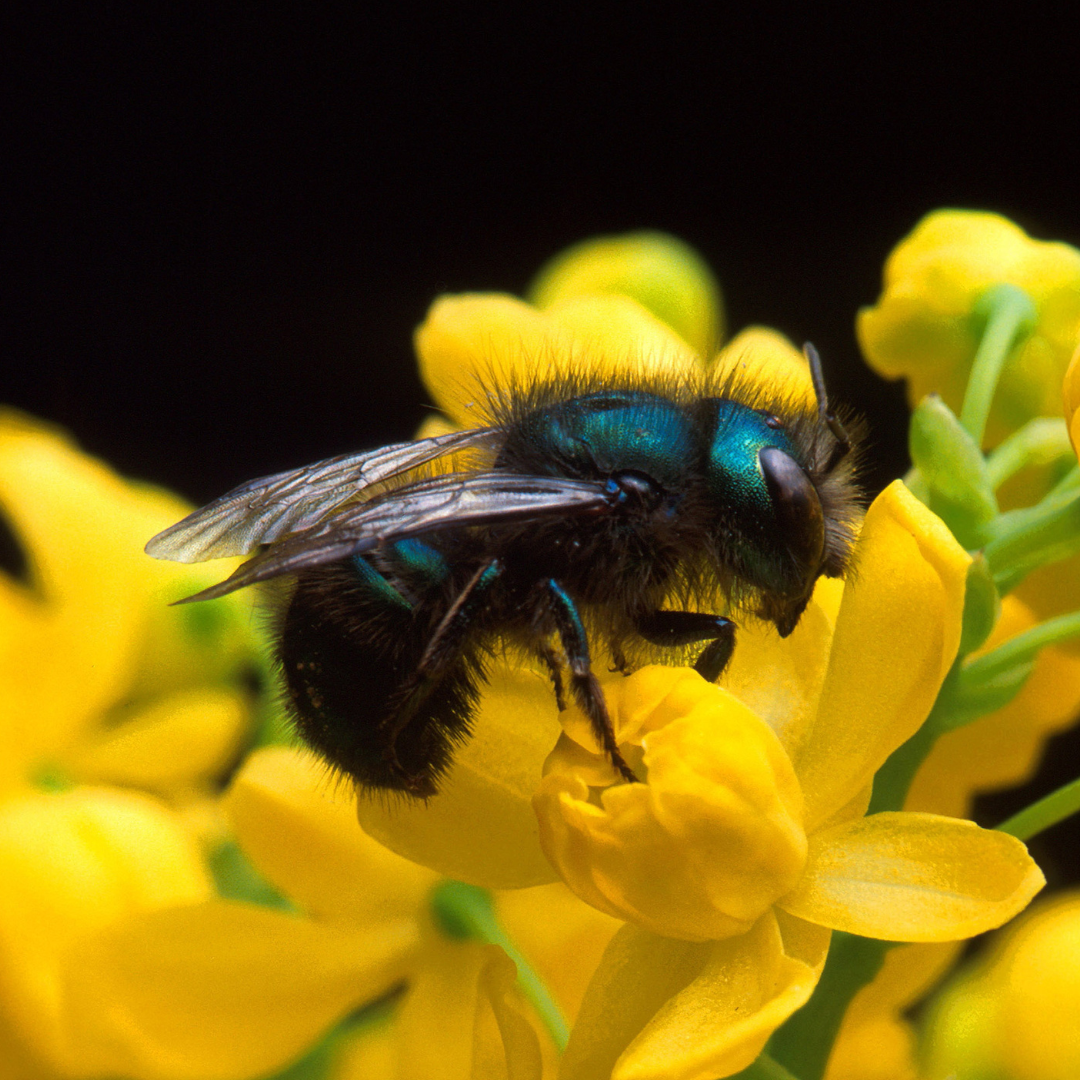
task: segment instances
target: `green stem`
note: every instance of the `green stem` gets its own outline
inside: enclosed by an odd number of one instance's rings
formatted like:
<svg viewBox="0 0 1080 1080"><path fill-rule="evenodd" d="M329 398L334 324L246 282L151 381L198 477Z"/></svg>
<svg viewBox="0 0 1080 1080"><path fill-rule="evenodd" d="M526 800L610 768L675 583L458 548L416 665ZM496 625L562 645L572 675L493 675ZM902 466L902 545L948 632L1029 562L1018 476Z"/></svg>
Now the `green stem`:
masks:
<svg viewBox="0 0 1080 1080"><path fill-rule="evenodd" d="M1059 498L1080 489L1080 467L1074 464L1072 468L1065 474L1051 490L1048 494L1046 498Z"/></svg>
<svg viewBox="0 0 1080 1080"><path fill-rule="evenodd" d="M987 456L986 471L990 484L995 490L1011 477L1028 466L1046 465L1072 457L1073 453L1064 421L1059 418L1036 417L1009 436Z"/></svg>
<svg viewBox="0 0 1080 1080"><path fill-rule="evenodd" d="M993 537L983 550L999 591L1006 592L1015 587L1027 574L1041 566L1070 556L1080 550L1080 492L1070 485L1062 485L1062 490L1051 494L1034 507L1016 510L1000 515L990 527Z"/></svg>
<svg viewBox="0 0 1080 1080"><path fill-rule="evenodd" d="M1013 816L997 827L999 831L1005 832L1023 841L1027 840L1064 820L1080 811L1080 777L1051 793Z"/></svg>
<svg viewBox="0 0 1080 1080"><path fill-rule="evenodd" d="M991 287L980 299L975 314L985 314L987 319L972 367L960 416L961 424L981 447L991 404L1003 369L1012 348L1030 331L1038 315L1031 300L1023 290L1011 284L1003 283Z"/></svg>
<svg viewBox="0 0 1080 1080"><path fill-rule="evenodd" d="M733 1076L729 1080L799 1080L796 1076L781 1065L766 1053L762 1053L750 1066Z"/></svg>
<svg viewBox="0 0 1080 1080"><path fill-rule="evenodd" d="M517 967L519 988L536 1011L559 1051L565 1050L570 1030L560 1009L540 977L520 952L498 921L490 893L485 889L448 879L435 887L430 898L431 908L437 924L447 936L457 939L470 939L500 946Z"/></svg>
<svg viewBox="0 0 1080 1080"><path fill-rule="evenodd" d="M911 738L894 751L874 776L871 802L866 814L901 810L915 774L932 748L939 734L932 710L929 717ZM939 700L943 697L939 691Z"/></svg>
<svg viewBox="0 0 1080 1080"><path fill-rule="evenodd" d="M1011 638L988 653L966 661L961 670L961 682L989 682L1022 664L1028 664L1034 661L1043 648L1080 637L1080 611L1054 617Z"/></svg>
<svg viewBox="0 0 1080 1080"><path fill-rule="evenodd" d="M770 1056L802 1080L819 1080L823 1077L834 1042L849 1004L856 993L876 976L892 943L864 938L838 931L834 932L827 961L820 981L811 999L775 1032L767 1046Z"/></svg>

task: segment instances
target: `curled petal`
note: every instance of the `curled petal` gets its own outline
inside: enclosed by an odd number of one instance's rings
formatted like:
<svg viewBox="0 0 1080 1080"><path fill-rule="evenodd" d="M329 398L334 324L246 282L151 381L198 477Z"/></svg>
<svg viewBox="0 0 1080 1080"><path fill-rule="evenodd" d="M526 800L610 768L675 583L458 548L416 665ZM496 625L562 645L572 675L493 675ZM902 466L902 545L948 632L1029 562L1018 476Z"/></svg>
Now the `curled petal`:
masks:
<svg viewBox="0 0 1080 1080"><path fill-rule="evenodd" d="M405 977L418 943L415 926L407 921L371 925L361 930L344 930L249 905L217 901L130 918L81 943L66 971L66 1004L81 1068L88 1074L127 1075L156 1080L239 1080L281 1069L316 1041L331 1025L357 1006L382 996Z"/></svg>
<svg viewBox="0 0 1080 1080"><path fill-rule="evenodd" d="M308 751L283 747L267 747L250 755L236 776L225 799L225 807L245 853L271 884L314 916L365 925L380 920L407 916L419 910L438 875L389 851L358 828L355 813L355 798L351 786L334 777L326 766Z"/></svg>
<svg viewBox="0 0 1080 1080"><path fill-rule="evenodd" d="M821 973L829 934L819 928L792 929L799 945L791 952L775 916L770 911L745 934L722 941L696 943L661 937L628 925L614 937L589 988L563 1062L560 1080L708 1080L738 1072L757 1057L771 1033L809 998ZM802 952L810 953L815 962L808 963Z"/></svg>
<svg viewBox="0 0 1080 1080"><path fill-rule="evenodd" d="M425 1078L429 1080L478 1080L503 1075L509 1080L541 1080L543 1061L541 1046L534 1020L516 988L516 967L498 946L432 941L424 951L424 962L411 976L407 992L394 1022L398 1030L396 1052L398 1076Z"/></svg>
<svg viewBox="0 0 1080 1080"><path fill-rule="evenodd" d="M1021 842L1003 833L979 828L971 822L919 813L889 812L843 824L812 836L806 871L797 888L778 903L785 910L814 923L867 937L910 942L950 941L970 937L1001 925L1022 910L1046 882Z"/></svg>
<svg viewBox="0 0 1080 1080"><path fill-rule="evenodd" d="M475 717L473 737L459 749L437 795L422 802L362 791L356 805L359 822L367 833L396 853L450 877L489 888L517 888L551 882L557 877L540 848L538 826L530 804L548 754L558 739L558 716L549 678L529 670L494 662Z"/></svg>
<svg viewBox="0 0 1080 1080"><path fill-rule="evenodd" d="M417 331L415 341L422 377L432 397L457 425L474 428L490 422L488 393L584 372L601 384L634 372L685 372L700 369L700 362L693 350L671 329L629 296L613 295L566 298L543 312L511 296L496 294L466 294L438 299Z"/></svg>
<svg viewBox="0 0 1080 1080"><path fill-rule="evenodd" d="M815 721L798 746L789 746L806 800L806 828L810 832L864 787L892 751L908 739L924 722L959 646L968 557L945 526L897 481L880 494L869 509L855 552L856 570L845 586L825 681Z"/></svg>
<svg viewBox="0 0 1080 1080"><path fill-rule="evenodd" d="M676 712L665 699L649 718L639 718L647 782L589 790L596 774L566 740L548 761L548 772L534 801L546 855L573 891L599 909L665 935L699 940L743 934L800 875L805 851L799 790L789 762L771 728L724 691L684 672L672 672L673 697L685 701ZM634 699L639 681L650 693L658 679L657 669L648 669L611 685L615 712L623 723L627 711L617 701ZM658 725L670 710L678 717Z"/></svg>

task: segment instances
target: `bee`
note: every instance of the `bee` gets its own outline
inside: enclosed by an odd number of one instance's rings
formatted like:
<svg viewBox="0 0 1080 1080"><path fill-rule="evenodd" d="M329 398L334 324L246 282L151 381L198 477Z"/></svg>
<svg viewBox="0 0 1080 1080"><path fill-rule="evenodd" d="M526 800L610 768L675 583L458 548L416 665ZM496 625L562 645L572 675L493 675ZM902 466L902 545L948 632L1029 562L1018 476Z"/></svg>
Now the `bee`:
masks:
<svg viewBox="0 0 1080 1080"><path fill-rule="evenodd" d="M151 539L145 550L152 556L186 563L234 555L251 555L229 578L181 602L210 599L259 582L286 579L275 617L278 658L286 686L287 707L302 739L360 785L424 799L436 793L456 747L469 736L488 661L498 647L517 646L549 669L560 710L570 697L584 711L612 764L628 782L638 779L620 754L593 662L595 642L604 642L616 670L629 671L628 652L692 649L694 668L710 682L719 679L733 652L738 613L769 621L783 637L793 631L820 575L841 576L848 566L862 503L853 473L858 432L829 409L818 353L806 346L816 403L796 399L739 373L683 381L635 374L618 385L601 385L584 373L489 396L487 425L334 459L245 483ZM702 598L716 598L722 612L692 610Z"/></svg>

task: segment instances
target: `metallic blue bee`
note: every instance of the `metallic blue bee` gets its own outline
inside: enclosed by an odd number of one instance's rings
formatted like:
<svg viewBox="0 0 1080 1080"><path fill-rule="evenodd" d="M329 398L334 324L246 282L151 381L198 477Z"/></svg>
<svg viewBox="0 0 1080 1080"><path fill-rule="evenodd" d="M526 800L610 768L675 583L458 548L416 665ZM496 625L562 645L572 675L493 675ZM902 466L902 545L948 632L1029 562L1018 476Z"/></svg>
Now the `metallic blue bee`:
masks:
<svg viewBox="0 0 1080 1080"><path fill-rule="evenodd" d="M254 553L229 579L188 599L210 599L254 583L289 575L274 615L290 711L301 736L333 765L364 785L426 798L436 792L456 746L468 737L488 658L501 643L522 648L549 667L560 709L566 682L616 767L628 781L636 778L619 753L599 683L592 671L590 640L603 640L620 671L649 648L698 649L695 667L709 681L719 678L733 651L736 625L727 615L741 612L770 621L784 637L796 626L819 576L845 572L861 510L853 473L855 440L828 407L817 354L807 347L817 408L738 375L690 386L640 376L603 388L581 375L491 398L489 426L337 458L244 484L155 537L146 547L152 556L186 562ZM719 596L726 614L687 609ZM455 471L434 471L451 454Z"/></svg>

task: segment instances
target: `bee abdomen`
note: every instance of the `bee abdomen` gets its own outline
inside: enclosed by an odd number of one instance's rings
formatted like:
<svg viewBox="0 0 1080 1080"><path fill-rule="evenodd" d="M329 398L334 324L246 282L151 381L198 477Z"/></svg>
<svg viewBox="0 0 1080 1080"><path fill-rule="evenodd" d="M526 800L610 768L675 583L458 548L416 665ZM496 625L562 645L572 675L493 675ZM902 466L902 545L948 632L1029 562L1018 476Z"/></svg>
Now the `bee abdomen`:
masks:
<svg viewBox="0 0 1080 1080"><path fill-rule="evenodd" d="M442 593L419 597L411 604L369 562L350 560L301 573L282 620L279 657L286 684L288 708L300 736L337 768L365 786L402 791L421 798L435 793L438 779L448 768L453 748L467 736L478 693L479 667L467 651L418 692L414 680ZM406 724L398 718L405 700L411 702Z"/></svg>

